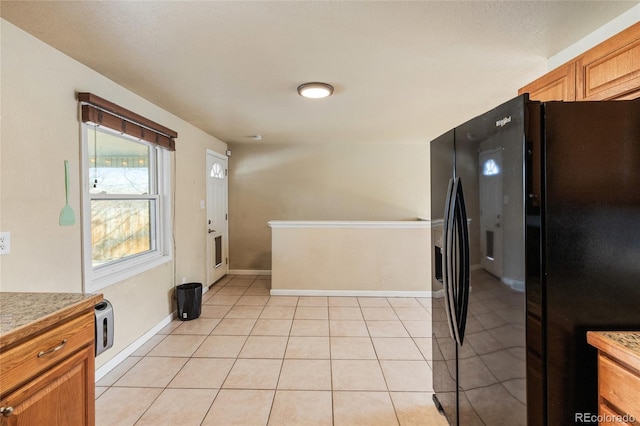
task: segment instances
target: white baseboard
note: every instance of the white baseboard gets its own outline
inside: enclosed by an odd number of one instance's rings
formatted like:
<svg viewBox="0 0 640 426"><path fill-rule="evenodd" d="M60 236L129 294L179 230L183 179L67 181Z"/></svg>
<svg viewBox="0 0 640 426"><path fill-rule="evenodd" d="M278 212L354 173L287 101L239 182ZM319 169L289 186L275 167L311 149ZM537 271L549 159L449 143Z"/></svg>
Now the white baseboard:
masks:
<svg viewBox="0 0 640 426"><path fill-rule="evenodd" d="M380 291L358 290L312 290L290 289L271 289L269 293L273 296L327 296L372 297L405 297L428 298L432 296L432 291Z"/></svg>
<svg viewBox="0 0 640 426"><path fill-rule="evenodd" d="M502 283L509 286L514 290L520 292L524 292L525 290L525 282L521 280L516 280L504 277L502 277L501 280Z"/></svg>
<svg viewBox="0 0 640 426"><path fill-rule="evenodd" d="M271 275L271 270L228 270L228 274L233 275Z"/></svg>
<svg viewBox="0 0 640 426"><path fill-rule="evenodd" d="M173 321L176 316L176 311L174 311L151 329L128 346L100 367L95 370L95 382L97 382L138 349L144 345L148 340Z"/></svg>

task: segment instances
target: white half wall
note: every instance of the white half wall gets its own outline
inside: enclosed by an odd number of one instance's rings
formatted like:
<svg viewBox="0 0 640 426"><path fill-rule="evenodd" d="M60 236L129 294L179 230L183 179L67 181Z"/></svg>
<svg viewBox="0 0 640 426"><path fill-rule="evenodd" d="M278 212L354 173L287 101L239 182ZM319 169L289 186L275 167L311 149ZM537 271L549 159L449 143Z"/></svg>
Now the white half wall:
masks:
<svg viewBox="0 0 640 426"><path fill-rule="evenodd" d="M430 295L431 285L431 236L430 223L426 221L272 221L268 223L272 230L272 295L346 295L412 297L426 297Z"/></svg>

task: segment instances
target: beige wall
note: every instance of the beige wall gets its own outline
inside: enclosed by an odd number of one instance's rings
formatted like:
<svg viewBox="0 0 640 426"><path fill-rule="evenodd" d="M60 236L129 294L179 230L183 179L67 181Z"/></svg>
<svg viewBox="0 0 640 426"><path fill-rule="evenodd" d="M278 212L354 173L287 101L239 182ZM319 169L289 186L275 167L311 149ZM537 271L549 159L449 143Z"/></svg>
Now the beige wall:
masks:
<svg viewBox="0 0 640 426"><path fill-rule="evenodd" d="M78 292L83 291L81 257L81 227L79 221L73 226L62 227L58 225L59 214L64 202L64 159L70 161L70 203L78 218L80 211L80 129L75 92L88 91L123 106L177 131L179 135L175 155L175 261L104 289L103 295L113 303L115 314L115 347L97 358L96 364L100 366L169 315L173 309L173 285L184 277L189 281L204 282L206 277L205 262L205 211L200 209L200 201L205 199L205 149L225 152L226 145L32 37L9 23L1 20L1 105L2 119L0 123L0 231L11 231L11 253L0 257L0 290L5 291Z"/></svg>
<svg viewBox="0 0 640 426"><path fill-rule="evenodd" d="M429 163L428 140L424 144L328 145L240 144L229 144L232 152L229 163L230 270L271 270L271 231L266 223L271 220L405 220L429 216Z"/></svg>

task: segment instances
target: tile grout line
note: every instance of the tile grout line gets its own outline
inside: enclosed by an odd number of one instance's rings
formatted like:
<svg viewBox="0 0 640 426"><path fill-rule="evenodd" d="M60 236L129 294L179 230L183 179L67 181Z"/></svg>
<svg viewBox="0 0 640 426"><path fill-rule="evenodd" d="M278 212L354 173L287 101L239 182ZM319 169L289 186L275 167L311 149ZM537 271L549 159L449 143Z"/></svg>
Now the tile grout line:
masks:
<svg viewBox="0 0 640 426"><path fill-rule="evenodd" d="M209 414L220 394L224 388L223 387L238 359L240 354L246 343L251 332L257 323L257 319L253 327L251 329L238 353L230 367L229 370L220 384L220 387L217 392L205 414L202 419L201 424L203 423ZM230 310L225 314L225 317L236 305L234 304ZM210 334L213 333L213 329ZM255 280L251 283L255 282ZM264 310L264 306L262 312ZM214 329L215 331L215 326Z"/></svg>
<svg viewBox="0 0 640 426"><path fill-rule="evenodd" d="M373 336L369 332L369 337L371 341L371 344L373 348L379 368L385 384L386 389L386 393L390 401L391 401L394 412L395 417L398 425L401 425L391 397L388 381L383 369L382 366L381 360L373 340ZM384 299L390 304L388 298ZM393 312L397 316L395 312L392 307ZM364 318L364 313L363 316ZM366 324L366 319L365 322Z"/></svg>
<svg viewBox="0 0 640 426"><path fill-rule="evenodd" d="M295 316L299 301L299 297L296 301L296 303L291 324L287 338L287 343L285 347L285 351L283 357L275 387L269 411L269 415L267 417L266 425L268 425L272 415L277 393L280 380L282 374L282 370L284 366L284 361L288 347L294 320L295 320Z"/></svg>
<svg viewBox="0 0 640 426"><path fill-rule="evenodd" d="M219 395L223 385L227 378L231 370L235 364L235 359L234 362L229 370L226 375L224 380L220 383L220 388L217 389L216 394L209 405L209 406L201 420L200 424L202 424L206 418L214 404ZM193 356L197 351L203 345L206 340L206 338L205 338L198 347L193 352L189 358L189 361L187 361L179 371L167 385L167 387L165 387L165 391L166 390L170 384L184 367L186 366L190 360L194 358ZM224 318L224 316L213 328L207 336L207 337L212 335L211 334ZM149 406L145 412L153 405L153 403L149 405ZM211 297L215 296L218 292L215 292ZM228 314L230 310L226 313L225 314L225 318L227 314ZM229 279L227 283L231 281L233 279ZM226 282L222 287L226 286ZM237 361L237 356L236 359Z"/></svg>
<svg viewBox="0 0 640 426"><path fill-rule="evenodd" d="M329 363L330 385L331 409L332 413L331 418L332 426L336 425L335 424L335 401L334 396L335 396L333 380L333 364L332 343L331 320L331 311L329 308L329 299L327 299L327 312L328 332L329 354Z"/></svg>

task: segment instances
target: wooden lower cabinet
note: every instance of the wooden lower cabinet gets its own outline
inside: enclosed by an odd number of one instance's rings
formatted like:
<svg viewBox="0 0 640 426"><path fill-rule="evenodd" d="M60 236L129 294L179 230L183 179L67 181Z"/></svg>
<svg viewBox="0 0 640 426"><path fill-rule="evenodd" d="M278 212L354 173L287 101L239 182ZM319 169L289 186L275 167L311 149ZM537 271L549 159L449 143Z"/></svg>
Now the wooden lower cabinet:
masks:
<svg viewBox="0 0 640 426"><path fill-rule="evenodd" d="M635 371L613 359L609 358L608 354L600 352L598 359L599 405L599 414L604 417L602 421L614 424L633 424L633 421L626 421L636 419L640 420L640 379L639 372Z"/></svg>
<svg viewBox="0 0 640 426"><path fill-rule="evenodd" d="M640 349L637 345L640 341L640 332L587 332L587 341L598 350L598 398L599 406L598 417L599 425L640 425Z"/></svg>
<svg viewBox="0 0 640 426"><path fill-rule="evenodd" d="M81 350L9 395L0 402L1 407L11 407L12 411L8 417L0 417L0 424L4 426L66 425L93 425L95 421L95 387L92 379L94 375L93 347L88 347Z"/></svg>
<svg viewBox="0 0 640 426"><path fill-rule="evenodd" d="M93 303L90 310L61 319L42 331L5 346L0 353L0 426L93 426L95 422L95 387L94 322Z"/></svg>

